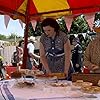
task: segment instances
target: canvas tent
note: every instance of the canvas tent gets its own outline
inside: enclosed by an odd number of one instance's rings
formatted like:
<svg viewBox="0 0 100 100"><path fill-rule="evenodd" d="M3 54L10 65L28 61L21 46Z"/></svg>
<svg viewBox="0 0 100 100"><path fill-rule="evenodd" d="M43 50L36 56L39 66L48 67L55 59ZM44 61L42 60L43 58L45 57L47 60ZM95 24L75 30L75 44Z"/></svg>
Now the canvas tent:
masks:
<svg viewBox="0 0 100 100"><path fill-rule="evenodd" d="M100 0L0 0L0 14L7 15L9 15L11 18L16 19L21 19L26 25L25 34L24 32L25 42L25 48L27 47L28 28L28 25L31 20L36 19L34 20L39 20L46 17L54 17L56 18L60 16L64 16L80 14L87 13L97 12L100 11ZM23 68L26 68L26 59L27 55L26 51L27 49L24 49L24 53Z"/></svg>

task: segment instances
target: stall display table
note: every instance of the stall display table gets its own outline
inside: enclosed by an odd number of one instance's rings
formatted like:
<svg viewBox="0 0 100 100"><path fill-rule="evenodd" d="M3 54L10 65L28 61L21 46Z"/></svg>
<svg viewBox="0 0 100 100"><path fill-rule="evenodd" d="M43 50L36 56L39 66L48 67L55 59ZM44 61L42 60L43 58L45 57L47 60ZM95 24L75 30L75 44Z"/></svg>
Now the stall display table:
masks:
<svg viewBox="0 0 100 100"><path fill-rule="evenodd" d="M81 91L77 89L77 90L72 88L72 85L71 87L72 82L64 81L66 80L60 81L62 80L58 81L62 83L66 83L69 85L65 87L54 87L49 84L51 83L46 80L36 79L35 81L35 85L32 87L26 87L20 88L13 85L19 80L12 79L10 80L5 80L0 82L0 88L1 94L0 96L4 97L6 99L0 99L1 100L100 100L100 94L90 94L82 93L82 91Z"/></svg>

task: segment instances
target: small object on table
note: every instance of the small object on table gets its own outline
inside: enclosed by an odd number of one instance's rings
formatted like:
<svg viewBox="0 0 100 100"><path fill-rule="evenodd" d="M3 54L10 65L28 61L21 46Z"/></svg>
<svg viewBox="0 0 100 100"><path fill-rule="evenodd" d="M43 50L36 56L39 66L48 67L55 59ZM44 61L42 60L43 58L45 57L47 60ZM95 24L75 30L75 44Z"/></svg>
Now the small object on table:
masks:
<svg viewBox="0 0 100 100"><path fill-rule="evenodd" d="M83 66L83 73L85 74L89 74L90 72L90 70L85 66Z"/></svg>
<svg viewBox="0 0 100 100"><path fill-rule="evenodd" d="M65 74L63 73L52 73L50 74L39 74L35 76L38 78L53 78L55 75L57 78L58 79L65 79Z"/></svg>
<svg viewBox="0 0 100 100"><path fill-rule="evenodd" d="M18 78L21 78L22 74L18 71L13 72L11 74L11 78L16 78L14 79Z"/></svg>

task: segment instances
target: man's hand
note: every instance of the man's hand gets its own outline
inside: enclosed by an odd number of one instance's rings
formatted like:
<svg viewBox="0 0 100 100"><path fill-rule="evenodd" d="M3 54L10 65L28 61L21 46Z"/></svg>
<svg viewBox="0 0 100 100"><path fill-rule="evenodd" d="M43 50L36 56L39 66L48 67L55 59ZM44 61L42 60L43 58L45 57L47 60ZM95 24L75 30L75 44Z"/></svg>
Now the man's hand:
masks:
<svg viewBox="0 0 100 100"><path fill-rule="evenodd" d="M92 71L94 71L100 68L99 67L99 66L93 64L92 67Z"/></svg>

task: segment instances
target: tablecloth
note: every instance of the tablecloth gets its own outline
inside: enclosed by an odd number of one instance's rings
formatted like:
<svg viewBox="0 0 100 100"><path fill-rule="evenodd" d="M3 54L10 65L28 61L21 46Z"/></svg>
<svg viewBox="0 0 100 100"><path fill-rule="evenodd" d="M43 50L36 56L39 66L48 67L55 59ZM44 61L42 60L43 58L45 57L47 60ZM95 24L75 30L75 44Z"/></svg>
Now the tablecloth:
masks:
<svg viewBox="0 0 100 100"><path fill-rule="evenodd" d="M72 90L70 86L64 87L53 87L48 84L43 82L44 81L39 81L35 82L35 86L29 88L29 87L20 88L13 85L16 83L16 80L12 79L14 80L9 80L1 81L0 84L0 88L1 94L4 99L5 100L77 100L75 99L80 100L100 100L100 94L93 94L93 96L95 97L91 98L90 97L91 94L85 95L87 94L83 94L80 90Z"/></svg>

